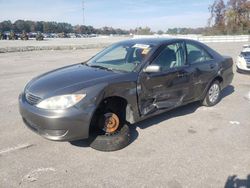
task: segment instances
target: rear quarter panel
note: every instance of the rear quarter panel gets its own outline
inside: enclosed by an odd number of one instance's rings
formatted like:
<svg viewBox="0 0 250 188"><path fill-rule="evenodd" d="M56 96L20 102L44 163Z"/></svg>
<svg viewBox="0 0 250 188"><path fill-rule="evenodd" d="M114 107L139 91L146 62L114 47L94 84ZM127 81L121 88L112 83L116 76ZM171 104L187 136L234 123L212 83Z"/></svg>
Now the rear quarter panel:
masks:
<svg viewBox="0 0 250 188"><path fill-rule="evenodd" d="M233 59L231 57L227 56L223 56L223 59L221 64L222 68L221 71L221 75L223 79L222 86L221 84L222 89L226 87L231 84L234 76L233 69Z"/></svg>

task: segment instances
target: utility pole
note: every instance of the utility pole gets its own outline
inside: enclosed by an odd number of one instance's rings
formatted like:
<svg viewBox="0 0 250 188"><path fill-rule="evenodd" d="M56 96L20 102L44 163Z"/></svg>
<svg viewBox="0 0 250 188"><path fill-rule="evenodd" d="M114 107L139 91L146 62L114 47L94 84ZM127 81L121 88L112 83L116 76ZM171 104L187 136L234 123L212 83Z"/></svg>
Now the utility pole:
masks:
<svg viewBox="0 0 250 188"><path fill-rule="evenodd" d="M82 20L83 18L82 22L83 20L83 25L85 25L85 4L84 0L82 0Z"/></svg>

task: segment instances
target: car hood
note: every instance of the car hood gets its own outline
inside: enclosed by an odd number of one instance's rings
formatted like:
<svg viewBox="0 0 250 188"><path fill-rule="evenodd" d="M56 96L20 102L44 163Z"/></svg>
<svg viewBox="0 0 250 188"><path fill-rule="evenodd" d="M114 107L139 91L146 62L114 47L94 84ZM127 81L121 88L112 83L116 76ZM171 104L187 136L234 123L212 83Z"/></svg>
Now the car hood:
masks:
<svg viewBox="0 0 250 188"><path fill-rule="evenodd" d="M30 93L41 98L45 98L61 94L67 94L76 92L84 88L89 86L90 84L92 85L109 80L114 77L118 76L123 73L109 71L96 68L89 67L85 65L81 64L76 64L78 65L73 65L54 70L47 73L41 75L35 78L28 83L24 91Z"/></svg>

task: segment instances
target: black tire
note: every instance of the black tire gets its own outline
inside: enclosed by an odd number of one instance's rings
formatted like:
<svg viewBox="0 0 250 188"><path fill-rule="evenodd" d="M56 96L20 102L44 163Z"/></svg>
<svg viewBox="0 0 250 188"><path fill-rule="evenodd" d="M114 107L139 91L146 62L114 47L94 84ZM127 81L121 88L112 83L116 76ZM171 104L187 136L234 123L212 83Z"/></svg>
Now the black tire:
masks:
<svg viewBox="0 0 250 188"><path fill-rule="evenodd" d="M203 101L202 102L203 105L209 107L216 105L220 100L221 98L221 89L220 82L217 80L215 80L209 87L207 91L206 95ZM215 84L217 88L218 86L218 96L214 98L216 99L212 100L211 101L210 92L210 91Z"/></svg>
<svg viewBox="0 0 250 188"><path fill-rule="evenodd" d="M106 151L106 152L110 151L114 151L122 149L128 145L129 145L130 138L129 127L127 124L124 124L118 131L113 134L107 135L99 135L93 136L93 140L90 145L91 148L101 151Z"/></svg>

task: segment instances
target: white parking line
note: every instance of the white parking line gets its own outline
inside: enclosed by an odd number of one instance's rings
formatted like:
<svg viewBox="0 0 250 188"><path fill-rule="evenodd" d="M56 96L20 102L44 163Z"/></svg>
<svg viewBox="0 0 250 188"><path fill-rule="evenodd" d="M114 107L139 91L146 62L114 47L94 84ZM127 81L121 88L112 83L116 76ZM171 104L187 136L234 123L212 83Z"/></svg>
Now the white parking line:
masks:
<svg viewBox="0 0 250 188"><path fill-rule="evenodd" d="M240 125L240 122L236 121L229 121L230 124L235 125Z"/></svg>
<svg viewBox="0 0 250 188"><path fill-rule="evenodd" d="M11 147L0 150L0 155L6 153L7 153L18 150L28 148L33 146L33 144L20 144L20 145L13 147Z"/></svg>

